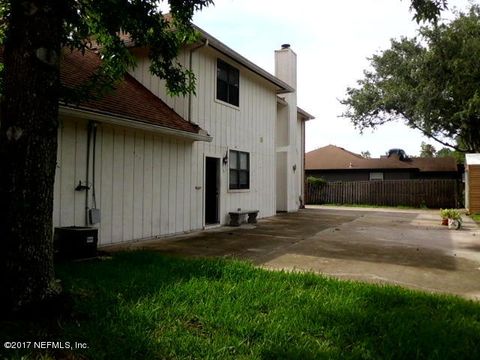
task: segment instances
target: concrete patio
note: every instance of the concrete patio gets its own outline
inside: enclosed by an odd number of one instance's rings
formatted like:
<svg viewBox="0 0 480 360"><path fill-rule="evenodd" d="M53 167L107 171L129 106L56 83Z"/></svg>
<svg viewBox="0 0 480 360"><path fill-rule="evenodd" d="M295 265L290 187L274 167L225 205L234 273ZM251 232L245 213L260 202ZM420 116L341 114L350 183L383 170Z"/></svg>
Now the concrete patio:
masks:
<svg viewBox="0 0 480 360"><path fill-rule="evenodd" d="M463 229L456 231L440 225L439 211L425 210L373 209L313 206L297 213L281 214L275 217L260 220L257 225L243 225L238 228L222 227L165 239L156 239L135 243L104 247L108 251L131 249L148 249L171 255L198 257L231 257L250 261L255 265L270 269L280 269L296 271L310 271L340 278L379 283L389 283L426 291L456 294L466 298L480 300L480 228L469 218L464 216Z"/></svg>

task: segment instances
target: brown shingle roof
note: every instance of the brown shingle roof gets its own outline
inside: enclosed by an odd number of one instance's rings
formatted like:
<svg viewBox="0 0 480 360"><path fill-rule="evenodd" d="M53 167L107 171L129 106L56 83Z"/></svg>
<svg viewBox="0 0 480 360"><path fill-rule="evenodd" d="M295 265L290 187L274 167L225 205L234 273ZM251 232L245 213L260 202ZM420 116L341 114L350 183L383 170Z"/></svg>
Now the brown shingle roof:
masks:
<svg viewBox="0 0 480 360"><path fill-rule="evenodd" d="M388 158L376 158L368 159L339 147L333 145L329 145L306 153L305 158L305 170L339 170L352 169L350 170L361 169L365 170L368 169L407 169L418 170L421 172L457 172L457 166L456 161L453 157L435 158L410 158L404 161L399 160L395 155Z"/></svg>
<svg viewBox="0 0 480 360"><path fill-rule="evenodd" d="M422 172L430 172L434 171L439 172L444 172L457 171L457 162L455 158L451 157L429 158L422 158L416 157L418 158L410 158L411 164L416 167Z"/></svg>
<svg viewBox="0 0 480 360"><path fill-rule="evenodd" d="M82 103L78 106L68 105L70 107L97 111L136 120L142 122L197 134L201 130L200 127L187 121L180 116L129 74L127 74L114 90L98 100L90 100ZM64 56L61 63L61 80L63 84L69 87L78 87L88 79L100 65L100 60L97 54L91 51L86 51L84 55L77 51L72 52L67 51Z"/></svg>
<svg viewBox="0 0 480 360"><path fill-rule="evenodd" d="M305 154L305 167L307 170L318 169L327 169L348 168L350 163L363 159L361 155L348 151L343 148L332 145L330 145L314 150Z"/></svg>

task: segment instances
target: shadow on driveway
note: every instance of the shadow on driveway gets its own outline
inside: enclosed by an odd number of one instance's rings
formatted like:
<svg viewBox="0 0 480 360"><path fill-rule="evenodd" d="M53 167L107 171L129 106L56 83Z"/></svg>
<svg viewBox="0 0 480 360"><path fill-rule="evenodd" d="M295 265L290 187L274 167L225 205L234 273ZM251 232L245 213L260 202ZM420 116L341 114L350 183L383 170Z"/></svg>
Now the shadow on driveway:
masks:
<svg viewBox="0 0 480 360"><path fill-rule="evenodd" d="M193 257L231 257L249 261L266 268L299 271L311 271L343 278L384 283L391 283L428 291L452 293L480 300L480 230L474 223L466 222L464 230L454 231L440 225L438 211L412 211L340 209L322 207L318 209L308 209L260 220L257 225L243 225L238 228L222 227L167 239L160 239L105 248L110 251L125 249L150 249L170 255Z"/></svg>

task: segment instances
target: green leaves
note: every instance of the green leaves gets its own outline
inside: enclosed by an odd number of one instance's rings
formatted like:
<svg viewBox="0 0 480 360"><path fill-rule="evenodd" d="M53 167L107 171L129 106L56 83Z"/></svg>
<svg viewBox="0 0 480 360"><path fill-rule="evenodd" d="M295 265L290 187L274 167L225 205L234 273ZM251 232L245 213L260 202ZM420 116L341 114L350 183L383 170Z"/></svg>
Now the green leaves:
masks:
<svg viewBox="0 0 480 360"><path fill-rule="evenodd" d="M404 121L410 127L420 130L426 135L438 141L442 144L463 151L480 151L480 68L477 63L480 56L480 8L473 5L468 14L459 13L453 22L419 28L417 38L392 40L390 48L370 58L371 70L365 72L365 78L357 82L359 87L347 89L347 97L340 102L348 107L343 115L350 118L358 129L372 128L390 121L399 119ZM452 143L447 139L458 140L459 145Z"/></svg>
<svg viewBox="0 0 480 360"><path fill-rule="evenodd" d="M411 0L411 8L415 13L414 18L418 23L427 21L436 22L440 15L441 11L447 9L447 0Z"/></svg>
<svg viewBox="0 0 480 360"><path fill-rule="evenodd" d="M135 66L135 60L128 48L134 46L148 49L152 73L166 80L167 89L171 95L185 95L195 91L195 78L192 72L184 68L175 60L181 46L194 42L198 38L190 22L194 12L213 3L212 0L170 0L171 13L167 16L160 11L161 0L106 0L102 1L90 0L67 0L63 2L64 25L62 47L84 52L88 49L97 51L102 59L102 65L88 81L78 88L62 90L64 102L77 102L96 96L101 96L108 91L130 70ZM4 2L3 5L7 12L9 2Z"/></svg>

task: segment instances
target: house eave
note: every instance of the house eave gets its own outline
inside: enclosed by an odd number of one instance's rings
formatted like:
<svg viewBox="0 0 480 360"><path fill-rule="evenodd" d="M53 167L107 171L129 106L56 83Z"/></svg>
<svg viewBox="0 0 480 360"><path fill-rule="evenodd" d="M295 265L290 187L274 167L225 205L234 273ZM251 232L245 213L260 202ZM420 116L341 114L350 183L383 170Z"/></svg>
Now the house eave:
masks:
<svg viewBox="0 0 480 360"><path fill-rule="evenodd" d="M193 25L196 31L200 33L201 37L208 42L208 46L213 48L219 52L226 56L273 84L277 87L276 93L279 94L290 93L295 91L295 89L273 75L258 66L235 51L224 44L219 40L212 36L202 29L195 25Z"/></svg>
<svg viewBox="0 0 480 360"><path fill-rule="evenodd" d="M89 107L74 107L63 104L61 104L59 110L59 115L86 119L96 121L107 124L116 125L155 133L161 135L169 136L194 141L212 142L213 138L201 129L199 133L194 133L153 124L140 120L111 113L88 108Z"/></svg>
<svg viewBox="0 0 480 360"><path fill-rule="evenodd" d="M285 102L285 99L281 97L277 96L277 104L279 104L283 106L287 106L288 104L286 100Z"/></svg>
<svg viewBox="0 0 480 360"><path fill-rule="evenodd" d="M315 117L299 107L297 107L297 114L299 114L305 122L306 121L307 121L315 119Z"/></svg>

